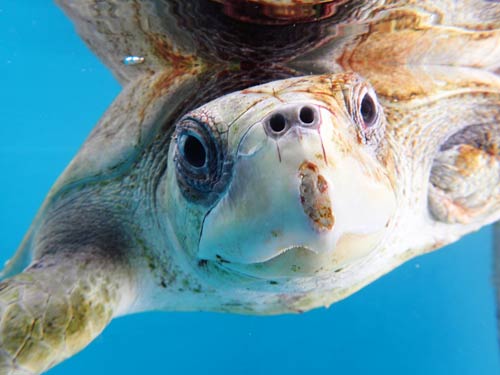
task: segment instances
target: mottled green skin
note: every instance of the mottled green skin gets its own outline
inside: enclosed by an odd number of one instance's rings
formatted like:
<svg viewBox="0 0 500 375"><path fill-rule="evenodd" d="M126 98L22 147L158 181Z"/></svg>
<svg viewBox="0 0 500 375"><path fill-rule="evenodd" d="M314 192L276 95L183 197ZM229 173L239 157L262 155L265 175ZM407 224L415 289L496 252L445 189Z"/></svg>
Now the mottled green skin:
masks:
<svg viewBox="0 0 500 375"><path fill-rule="evenodd" d="M24 272L1 283L0 288L0 375L25 374L37 374L45 371L57 363L79 351L101 332L118 310L121 298L120 289L124 286L123 282L129 279L125 272L119 271L115 263L92 252L68 255L63 254L49 255L36 262Z"/></svg>

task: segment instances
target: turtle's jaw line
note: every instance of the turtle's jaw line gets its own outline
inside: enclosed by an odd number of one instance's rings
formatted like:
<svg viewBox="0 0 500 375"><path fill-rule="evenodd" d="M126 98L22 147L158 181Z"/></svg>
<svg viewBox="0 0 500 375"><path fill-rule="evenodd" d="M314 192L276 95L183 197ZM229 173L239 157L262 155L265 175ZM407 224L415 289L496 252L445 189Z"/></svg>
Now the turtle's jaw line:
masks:
<svg viewBox="0 0 500 375"><path fill-rule="evenodd" d="M220 257L214 262L227 271L255 279L271 281L279 279L292 280L297 278L312 277L320 275L333 275L345 268L352 265L379 246L384 230L369 234L360 234L346 233L340 237L336 244L326 251L319 251L309 246L292 246L285 248L274 249L274 256L262 261L248 263L232 262Z"/></svg>
<svg viewBox="0 0 500 375"><path fill-rule="evenodd" d="M263 265L267 263L275 260L279 258L284 256L289 252L300 250L310 253L311 256L317 255L320 253L308 246L300 245L296 245L298 246L292 246L288 247L278 250L275 251L274 255L267 259L263 261L253 263L249 263L249 264L258 265Z"/></svg>
<svg viewBox="0 0 500 375"><path fill-rule="evenodd" d="M285 258L290 254L295 252L299 252L307 253L311 257L319 256L319 253L311 248L306 246L291 246L274 252L275 255L266 260L252 263L245 263L231 262L220 257L215 261L219 266L231 272L255 279L266 280L270 280L282 277L290 277L286 271L282 275L280 272L276 273L273 264L282 260L286 263L288 263ZM297 272L297 276L310 276L316 272ZM301 269L301 264L291 265L294 270ZM271 273L268 272L267 268L271 268ZM207 261L205 258L203 261Z"/></svg>
<svg viewBox="0 0 500 375"><path fill-rule="evenodd" d="M291 246L273 251L273 256L267 259L259 261L253 262L244 263L234 262L228 260L219 255L216 255L216 259L215 261L221 264L230 264L247 265L251 266L256 265L264 265L269 262L273 261L283 256L287 253L296 250L300 250L308 252L312 255L318 255L319 253L311 248L307 246ZM199 261L210 261L211 259L200 258Z"/></svg>

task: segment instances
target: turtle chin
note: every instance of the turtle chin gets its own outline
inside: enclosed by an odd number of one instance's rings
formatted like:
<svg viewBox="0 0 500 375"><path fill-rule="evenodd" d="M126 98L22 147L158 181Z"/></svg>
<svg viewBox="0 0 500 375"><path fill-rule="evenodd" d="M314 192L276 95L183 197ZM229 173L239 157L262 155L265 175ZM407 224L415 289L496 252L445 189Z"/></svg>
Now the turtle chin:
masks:
<svg viewBox="0 0 500 375"><path fill-rule="evenodd" d="M216 261L235 271L258 277L272 278L314 275L321 272L332 272L372 251L384 236L389 221L395 211L395 198L390 185L374 156L361 150L356 150L356 157L346 151L345 142L327 111L315 107L316 116L321 122L315 127L292 127L278 137L269 136L266 118L250 127L241 140L238 146L232 181L225 194L210 211L205 218L200 239L198 258ZM352 144L351 149L361 147L357 144Z"/></svg>

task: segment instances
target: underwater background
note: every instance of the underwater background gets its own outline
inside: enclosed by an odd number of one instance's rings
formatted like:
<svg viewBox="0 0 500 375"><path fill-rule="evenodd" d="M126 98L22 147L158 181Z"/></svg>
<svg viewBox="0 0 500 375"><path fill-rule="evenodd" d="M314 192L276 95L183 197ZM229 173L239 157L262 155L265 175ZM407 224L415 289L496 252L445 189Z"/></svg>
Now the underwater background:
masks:
<svg viewBox="0 0 500 375"><path fill-rule="evenodd" d="M481 375L500 374L500 359L496 334L495 306L492 273L491 228L485 228L444 249L410 261L347 299L331 306L298 315L258 317L208 313L146 313L117 319L86 349L47 373L51 375L106 374L298 374L310 373L335 374L476 374ZM86 47L76 34L71 23L53 3L47 0L0 0L0 264L4 263L15 251L52 184L70 161L105 110L120 91L120 87L111 74Z"/></svg>

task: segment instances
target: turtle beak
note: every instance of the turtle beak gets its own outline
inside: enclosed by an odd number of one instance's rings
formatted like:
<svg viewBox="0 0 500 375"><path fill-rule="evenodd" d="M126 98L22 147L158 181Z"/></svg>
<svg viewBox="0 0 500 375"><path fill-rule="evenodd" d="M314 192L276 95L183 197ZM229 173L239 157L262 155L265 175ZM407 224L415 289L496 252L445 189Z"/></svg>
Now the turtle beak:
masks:
<svg viewBox="0 0 500 375"><path fill-rule="evenodd" d="M387 181L371 171L375 166L372 155L364 155L347 150L360 145L349 145L347 132L339 126L338 121L331 111L321 106L308 103L283 104L251 126L241 139L238 147L232 182L226 194L205 218L199 248L199 258L242 264L252 264L268 262L293 249L312 256L329 256L334 253L345 253L349 257L349 251L339 249L338 245L350 247L356 241L356 235L365 238L384 229L395 208L394 196ZM372 248L379 237L373 239L363 246ZM352 249L351 253L359 254L359 249ZM346 234L353 240L346 242Z"/></svg>

